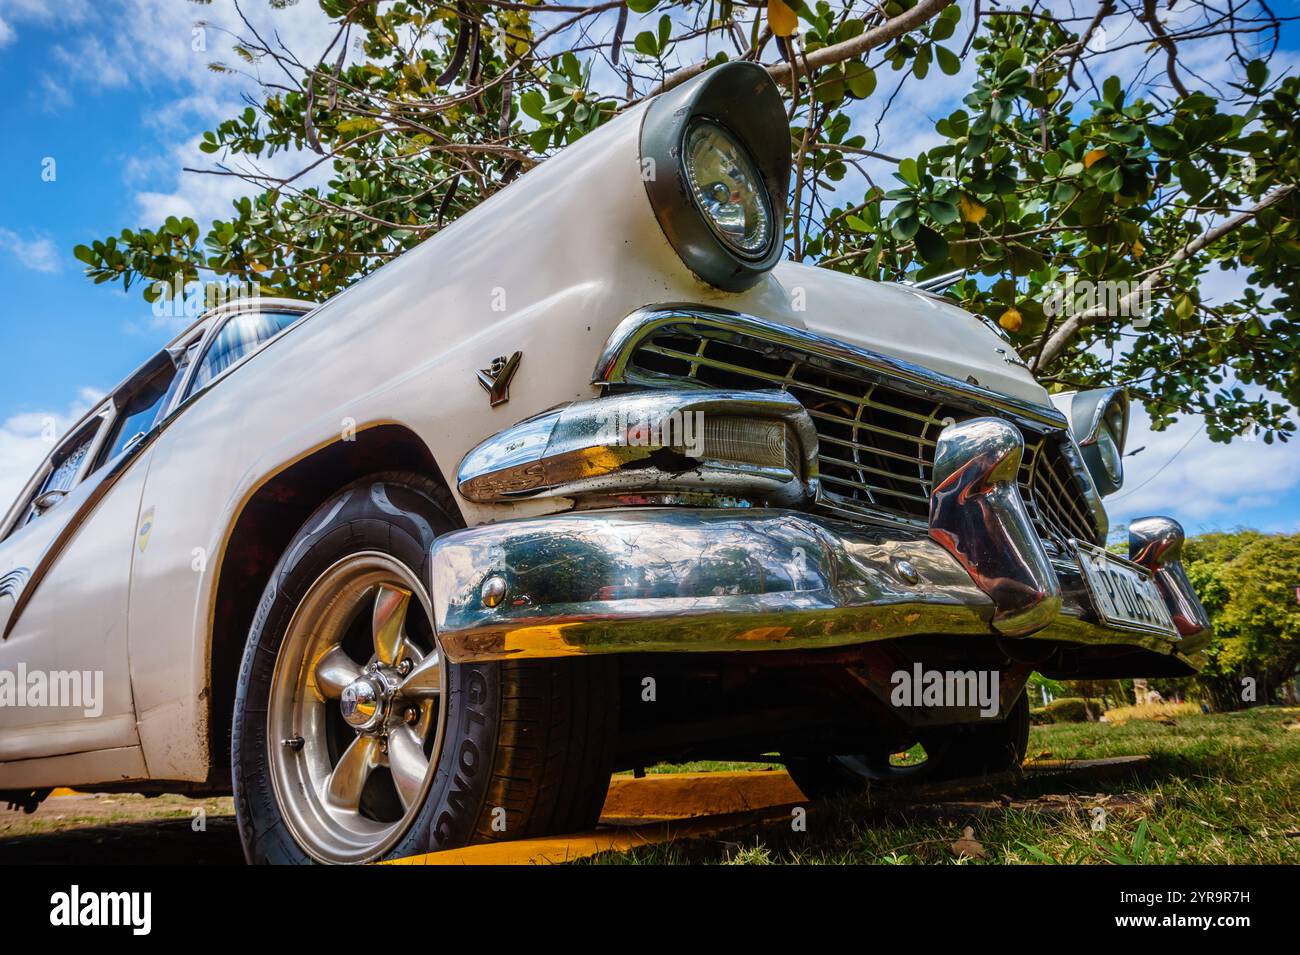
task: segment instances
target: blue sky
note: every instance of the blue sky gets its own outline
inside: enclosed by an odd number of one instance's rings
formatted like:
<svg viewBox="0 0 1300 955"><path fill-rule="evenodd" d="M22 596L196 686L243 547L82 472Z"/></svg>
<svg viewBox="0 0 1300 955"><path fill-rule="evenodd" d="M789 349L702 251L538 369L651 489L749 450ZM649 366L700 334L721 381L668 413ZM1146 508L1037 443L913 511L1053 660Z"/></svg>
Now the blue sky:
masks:
<svg viewBox="0 0 1300 955"><path fill-rule="evenodd" d="M0 498L8 501L48 449L47 424L60 428L169 339L174 327L156 318L136 290L90 283L71 253L74 246L130 227L158 225L168 213L191 214L202 223L223 214L242 187L231 180L182 173L182 166L209 165L193 143L203 131L237 110L248 79L211 73L206 63L227 57L228 29L236 29L232 0L200 6L180 0L59 0L0 0L0 124L5 136L0 157L0 280ZM1195 419L1182 421L1162 434L1151 434L1140 412L1129 445L1146 449L1128 461L1128 488L1107 502L1114 524L1148 513L1170 513L1194 531L1241 526L1300 531L1300 441L1284 447L1242 440L1227 448L1207 441ZM884 124L884 151L905 155L926 144L934 119L946 114L968 87L967 70L953 78L936 76ZM329 28L310 0L274 13L264 0L247 0L244 9L262 25L273 26L306 59L328 43ZM1297 34L1293 27L1284 60L1296 62ZM1213 278L1223 294L1231 293L1232 278ZM1298 13L1295 2L1276 5L1278 14ZM200 35L194 32L199 17L210 23ZM52 158L54 181L41 177Z"/></svg>

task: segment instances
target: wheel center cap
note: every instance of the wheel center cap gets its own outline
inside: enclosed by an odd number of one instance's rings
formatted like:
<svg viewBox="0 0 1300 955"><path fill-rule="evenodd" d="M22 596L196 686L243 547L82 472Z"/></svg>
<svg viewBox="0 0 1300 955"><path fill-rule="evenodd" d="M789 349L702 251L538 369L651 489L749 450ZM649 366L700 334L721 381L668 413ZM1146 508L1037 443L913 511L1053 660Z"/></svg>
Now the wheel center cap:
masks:
<svg viewBox="0 0 1300 955"><path fill-rule="evenodd" d="M373 729L384 721L384 695L376 680L364 676L357 679L343 689L340 699L341 713L348 724L360 731Z"/></svg>

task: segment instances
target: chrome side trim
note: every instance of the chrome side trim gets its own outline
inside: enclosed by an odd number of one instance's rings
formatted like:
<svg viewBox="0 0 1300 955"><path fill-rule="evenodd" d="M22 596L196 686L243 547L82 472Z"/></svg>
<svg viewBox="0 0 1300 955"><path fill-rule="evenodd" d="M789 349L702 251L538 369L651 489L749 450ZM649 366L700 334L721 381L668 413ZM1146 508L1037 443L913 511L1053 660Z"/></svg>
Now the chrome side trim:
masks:
<svg viewBox="0 0 1300 955"><path fill-rule="evenodd" d="M1025 442L1018 429L999 418L979 418L946 427L939 435L934 466L934 488L930 500L929 536L952 555L994 604L993 627L1006 636L1023 636L1043 628L1055 618L1062 606L1058 578L1030 520L1016 483Z"/></svg>
<svg viewBox="0 0 1300 955"><path fill-rule="evenodd" d="M496 434L471 450L459 464L457 479L460 495L475 502L490 503L541 495L572 497L597 494L642 493L704 493L792 506L811 502L816 497L818 441L814 424L798 400L784 392L674 391L661 390L613 396L578 403L525 420ZM727 457L710 448L710 428L726 418L778 422L784 450L780 466L752 463Z"/></svg>
<svg viewBox="0 0 1300 955"><path fill-rule="evenodd" d="M744 334L783 345L791 345L834 360L852 362L899 385L910 386L928 398L937 393L955 396L996 410L1040 429L1046 427L1063 430L1069 426L1066 418L1055 407L1040 405L990 390L943 374L913 363L890 357L844 342L735 311L684 304L668 304L640 309L625 318L610 335L597 361L591 383L601 386L620 382L635 343L662 326L680 323L727 327Z"/></svg>
<svg viewBox="0 0 1300 955"><path fill-rule="evenodd" d="M965 278L969 270L962 268L925 279L916 281L904 281L899 284L909 287L918 291L936 294L940 292Z"/></svg>
<svg viewBox="0 0 1300 955"><path fill-rule="evenodd" d="M1129 555L1131 560L1151 570L1177 629L1182 638L1178 646L1179 652L1186 654L1194 653L1208 644L1212 634L1209 617L1194 591L1181 562L1181 552L1185 537L1183 529L1178 522L1166 517L1154 516L1133 521L1129 527Z"/></svg>

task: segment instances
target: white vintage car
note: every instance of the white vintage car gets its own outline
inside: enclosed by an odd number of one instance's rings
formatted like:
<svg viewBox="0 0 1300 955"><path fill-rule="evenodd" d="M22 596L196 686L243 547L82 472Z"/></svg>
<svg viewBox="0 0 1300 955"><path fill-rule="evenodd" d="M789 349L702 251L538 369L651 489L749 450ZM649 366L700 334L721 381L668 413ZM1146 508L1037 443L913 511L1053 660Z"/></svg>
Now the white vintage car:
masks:
<svg viewBox="0 0 1300 955"><path fill-rule="evenodd" d="M0 524L0 670L10 686L0 710L0 791L29 807L56 786L200 794L233 792L247 859L262 862L359 862L488 840L585 829L597 820L611 772L667 759L780 757L809 795L911 773L966 775L1016 766L1025 753L1028 673L1097 678L1190 673L1209 626L1180 566L1181 527L1164 517L1133 523L1128 560L1104 552L1108 522L1099 497L1119 487L1128 405L1120 390L1049 397L995 329L924 288L876 283L782 260L791 139L779 94L762 68L741 62L717 68L624 114L326 304L256 298L207 313L111 393L59 442ZM94 707L62 697L71 674L103 685ZM889 756L921 742L928 758L903 770Z"/></svg>

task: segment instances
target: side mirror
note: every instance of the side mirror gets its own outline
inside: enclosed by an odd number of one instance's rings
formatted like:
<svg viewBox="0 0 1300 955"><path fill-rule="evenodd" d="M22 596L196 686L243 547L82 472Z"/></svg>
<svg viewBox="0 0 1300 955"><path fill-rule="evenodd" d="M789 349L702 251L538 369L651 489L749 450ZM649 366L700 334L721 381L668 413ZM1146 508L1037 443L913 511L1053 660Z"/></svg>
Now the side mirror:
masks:
<svg viewBox="0 0 1300 955"><path fill-rule="evenodd" d="M1067 417L1073 435L1099 495L1105 496L1119 490L1123 483L1123 457L1129 421L1129 400L1126 390L1120 387L1054 394L1051 400Z"/></svg>

